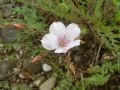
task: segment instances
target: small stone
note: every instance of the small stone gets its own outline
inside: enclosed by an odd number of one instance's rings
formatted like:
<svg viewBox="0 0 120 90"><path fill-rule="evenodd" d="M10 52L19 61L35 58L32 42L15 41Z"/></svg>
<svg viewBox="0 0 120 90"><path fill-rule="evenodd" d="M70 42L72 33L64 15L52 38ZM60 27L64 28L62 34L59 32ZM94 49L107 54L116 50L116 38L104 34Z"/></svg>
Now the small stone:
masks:
<svg viewBox="0 0 120 90"><path fill-rule="evenodd" d="M41 81L40 80L36 80L35 83L35 84L38 88L41 83Z"/></svg>
<svg viewBox="0 0 120 90"><path fill-rule="evenodd" d="M15 74L18 74L21 70L18 68L14 68L13 70Z"/></svg>
<svg viewBox="0 0 120 90"><path fill-rule="evenodd" d="M19 73L19 75L18 75L21 79L25 79L25 77L23 73Z"/></svg>
<svg viewBox="0 0 120 90"><path fill-rule="evenodd" d="M32 79L32 75L30 73L25 71L21 71L18 75L21 79L31 80Z"/></svg>
<svg viewBox="0 0 120 90"><path fill-rule="evenodd" d="M23 50L20 50L19 54L20 56L21 58L23 54Z"/></svg>
<svg viewBox="0 0 120 90"><path fill-rule="evenodd" d="M53 90L53 88L56 82L56 78L52 77L50 78L43 83L39 88L39 90Z"/></svg>
<svg viewBox="0 0 120 90"><path fill-rule="evenodd" d="M20 51L21 47L19 44L14 44L13 47L15 51Z"/></svg>
<svg viewBox="0 0 120 90"><path fill-rule="evenodd" d="M36 79L33 83L38 87L45 81L45 77L43 76L41 77L37 80Z"/></svg>
<svg viewBox="0 0 120 90"><path fill-rule="evenodd" d="M112 55L114 54L108 53L104 53L106 54L102 54L104 55L102 56L104 60L112 60L117 58Z"/></svg>
<svg viewBox="0 0 120 90"><path fill-rule="evenodd" d="M1 61L0 64L0 78L5 76L6 75L7 75L13 72L13 68L15 67L15 64L11 62L7 61Z"/></svg>
<svg viewBox="0 0 120 90"><path fill-rule="evenodd" d="M0 31L0 38L1 38L3 43L13 43L18 37L20 33L19 31L8 28L1 30Z"/></svg>
<svg viewBox="0 0 120 90"><path fill-rule="evenodd" d="M20 56L16 53L15 55L17 60L21 59L20 58Z"/></svg>
<svg viewBox="0 0 120 90"><path fill-rule="evenodd" d="M52 71L52 66L51 66L47 64L43 64L43 68L42 66L44 72L48 72Z"/></svg>
<svg viewBox="0 0 120 90"><path fill-rule="evenodd" d="M2 48L4 45L5 44L0 44L0 48Z"/></svg>

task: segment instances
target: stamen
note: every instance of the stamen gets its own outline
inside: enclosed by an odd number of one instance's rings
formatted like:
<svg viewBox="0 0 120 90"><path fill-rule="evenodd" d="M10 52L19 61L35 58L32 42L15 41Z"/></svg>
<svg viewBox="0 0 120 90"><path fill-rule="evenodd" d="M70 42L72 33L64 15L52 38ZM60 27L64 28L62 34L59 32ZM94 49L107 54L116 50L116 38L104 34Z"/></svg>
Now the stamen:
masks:
<svg viewBox="0 0 120 90"><path fill-rule="evenodd" d="M59 38L58 40L60 48L61 47L65 47L68 42L68 41L65 37L65 35L63 38Z"/></svg>

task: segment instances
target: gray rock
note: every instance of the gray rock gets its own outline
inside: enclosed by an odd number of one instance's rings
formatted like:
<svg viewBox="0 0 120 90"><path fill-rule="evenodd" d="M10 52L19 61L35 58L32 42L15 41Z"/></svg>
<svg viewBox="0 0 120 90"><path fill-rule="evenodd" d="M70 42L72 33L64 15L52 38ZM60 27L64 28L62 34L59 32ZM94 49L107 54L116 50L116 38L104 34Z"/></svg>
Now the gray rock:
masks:
<svg viewBox="0 0 120 90"><path fill-rule="evenodd" d="M3 43L11 43L15 41L18 37L18 35L21 33L17 30L9 29L2 29L4 30L0 30L0 37Z"/></svg>
<svg viewBox="0 0 120 90"><path fill-rule="evenodd" d="M5 79L3 77L13 72L13 69L15 65L10 62L6 61L1 61L0 64L0 79Z"/></svg>
<svg viewBox="0 0 120 90"><path fill-rule="evenodd" d="M38 87L45 81L45 77L43 76L41 76L41 77L33 82L34 85Z"/></svg>
<svg viewBox="0 0 120 90"><path fill-rule="evenodd" d="M43 83L39 88L39 90L52 90L53 89L56 82L56 78L52 77L50 78Z"/></svg>
<svg viewBox="0 0 120 90"><path fill-rule="evenodd" d="M19 73L18 75L20 79L26 79L26 75L25 77L24 73Z"/></svg>
<svg viewBox="0 0 120 90"><path fill-rule="evenodd" d="M18 68L14 68L13 70L15 75L16 73L16 75L20 73L18 72L22 71Z"/></svg>
<svg viewBox="0 0 120 90"><path fill-rule="evenodd" d="M21 47L21 45L19 44L13 44L13 47L15 51L20 51Z"/></svg>

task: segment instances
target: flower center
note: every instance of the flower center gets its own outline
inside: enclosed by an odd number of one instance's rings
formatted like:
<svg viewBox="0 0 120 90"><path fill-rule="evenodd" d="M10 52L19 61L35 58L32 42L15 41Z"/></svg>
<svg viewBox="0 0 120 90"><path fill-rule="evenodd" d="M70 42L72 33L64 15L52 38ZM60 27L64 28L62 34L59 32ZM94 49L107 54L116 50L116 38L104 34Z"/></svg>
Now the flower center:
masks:
<svg viewBox="0 0 120 90"><path fill-rule="evenodd" d="M64 37L63 38L59 38L58 40L60 48L61 47L65 47L69 41Z"/></svg>

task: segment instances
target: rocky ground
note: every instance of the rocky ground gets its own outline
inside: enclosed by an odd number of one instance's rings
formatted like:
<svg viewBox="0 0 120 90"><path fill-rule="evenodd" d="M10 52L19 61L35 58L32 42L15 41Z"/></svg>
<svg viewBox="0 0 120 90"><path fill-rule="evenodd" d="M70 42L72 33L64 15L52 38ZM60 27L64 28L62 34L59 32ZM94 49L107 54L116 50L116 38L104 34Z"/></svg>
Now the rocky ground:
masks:
<svg viewBox="0 0 120 90"><path fill-rule="evenodd" d="M114 72L113 69L107 71L111 73L105 73L106 77L107 75L109 76L109 80L104 81L104 77L100 76L99 78L91 79L91 81L96 82L95 83L100 81L100 85L97 86L96 84L88 86L87 89L83 88L88 85L84 83L83 83L88 76L91 76L97 73L97 75L102 72L102 67L105 68L113 67L109 65L104 66L103 63L106 62L112 62L112 65L116 67L113 62L117 62L117 57L112 53L110 49L105 47L98 36L96 32L91 28L92 26L91 24L83 22L82 23L83 26L87 26L90 30L86 33L82 33L80 37L80 39L84 41L80 46L74 48L66 54L54 54L54 52L50 52L43 49L40 42L41 39L47 31L36 31L37 27L35 26L30 28L29 24L30 25L34 25L28 23L26 24L21 22L17 23L16 18L22 20L23 16L11 12L13 8L20 7L24 6L22 2L13 2L9 0L0 0L0 18L2 18L0 22L5 21L4 23L0 23L0 77L0 90L53 90L107 90L120 90L120 84L119 86L120 78L119 69ZM44 16L45 17L42 19L42 23L43 21L47 27L48 26L55 20L59 20L60 18L48 13L47 13L43 11L42 16ZM68 21L67 21L63 20L66 25L70 22ZM108 72L104 70L103 72ZM110 76L108 74L112 73ZM82 89L79 87L81 85ZM41 20L38 21L41 22ZM98 71L100 70L101 72Z"/></svg>

